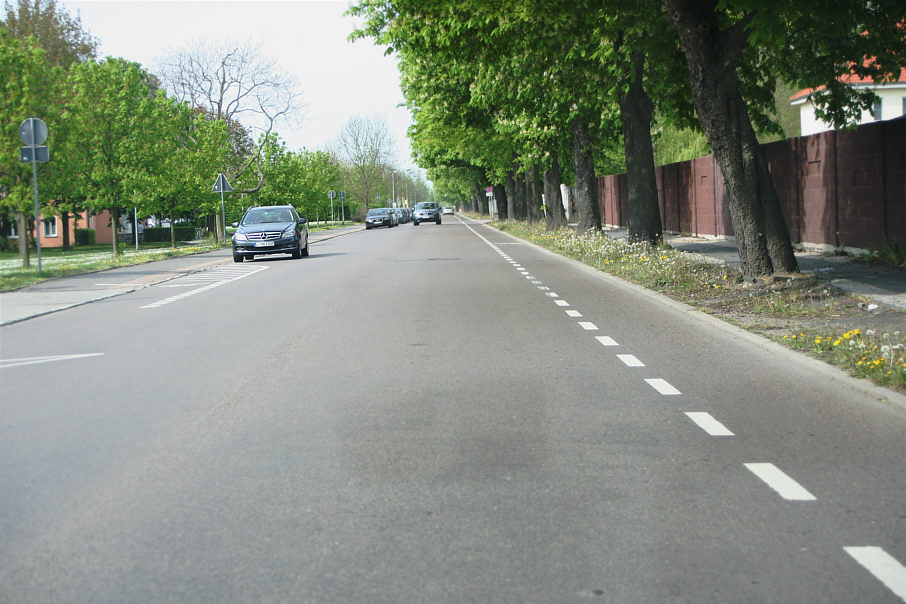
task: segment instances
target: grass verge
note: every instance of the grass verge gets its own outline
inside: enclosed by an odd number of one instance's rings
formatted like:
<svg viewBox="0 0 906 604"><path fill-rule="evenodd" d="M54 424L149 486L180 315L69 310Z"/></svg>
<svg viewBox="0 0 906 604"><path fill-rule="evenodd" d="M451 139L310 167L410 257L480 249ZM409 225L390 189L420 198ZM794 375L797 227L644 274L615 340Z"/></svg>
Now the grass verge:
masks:
<svg viewBox="0 0 906 604"><path fill-rule="evenodd" d="M656 291L741 327L845 370L851 374L906 394L906 314L893 308L868 311L866 302L806 275L796 276L774 283L745 284L739 271L721 265L711 264L665 245L654 248L646 244L632 244L597 233L579 235L569 229L548 232L542 224L502 221L492 224L498 229L652 290Z"/></svg>
<svg viewBox="0 0 906 604"><path fill-rule="evenodd" d="M114 258L110 245L82 246L66 250L55 248L42 248L42 271L37 271L37 257L32 253L30 268L23 268L19 256L15 253L8 252L0 253L0 291L11 291L40 282L63 276L93 272L115 267L135 265L171 257L201 253L214 250L225 246L211 242L207 242L179 245L172 249L168 243L154 244L143 244L142 249L138 250L127 248Z"/></svg>

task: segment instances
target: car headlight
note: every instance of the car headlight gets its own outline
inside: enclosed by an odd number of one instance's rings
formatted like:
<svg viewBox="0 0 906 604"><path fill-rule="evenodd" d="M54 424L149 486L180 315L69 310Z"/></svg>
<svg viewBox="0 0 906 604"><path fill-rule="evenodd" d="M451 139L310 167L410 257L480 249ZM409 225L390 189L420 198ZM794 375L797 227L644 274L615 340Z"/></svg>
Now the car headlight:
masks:
<svg viewBox="0 0 906 604"><path fill-rule="evenodd" d="M238 233L238 232L234 234L233 239L235 241L246 241L248 240L247 236L243 233Z"/></svg>
<svg viewBox="0 0 906 604"><path fill-rule="evenodd" d="M290 227L286 229L285 229L283 233L282 234L283 237L294 237L295 235L295 227Z"/></svg>

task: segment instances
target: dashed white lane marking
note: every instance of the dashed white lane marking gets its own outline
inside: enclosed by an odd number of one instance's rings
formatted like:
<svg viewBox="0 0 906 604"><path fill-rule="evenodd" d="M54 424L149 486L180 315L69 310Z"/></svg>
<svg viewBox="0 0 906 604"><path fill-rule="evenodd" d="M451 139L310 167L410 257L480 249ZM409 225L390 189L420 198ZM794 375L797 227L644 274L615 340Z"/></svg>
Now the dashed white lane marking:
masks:
<svg viewBox="0 0 906 604"><path fill-rule="evenodd" d="M711 436L734 436L734 433L707 412L686 412L685 414L702 429Z"/></svg>
<svg viewBox="0 0 906 604"><path fill-rule="evenodd" d="M880 547L861 547L843 547L845 551L871 573L895 594L906 602L906 568Z"/></svg>
<svg viewBox="0 0 906 604"><path fill-rule="evenodd" d="M618 343L609 336L597 336L595 339L605 346L618 346Z"/></svg>
<svg viewBox="0 0 906 604"><path fill-rule="evenodd" d="M0 360L0 369L5 368L28 365L70 360L101 356L105 353L87 353L85 354L59 355L40 357L35 357L12 359L8 359Z"/></svg>
<svg viewBox="0 0 906 604"><path fill-rule="evenodd" d="M578 318L576 317L581 317L583 316L579 311L575 310L565 310L566 314L571 317Z"/></svg>
<svg viewBox="0 0 906 604"><path fill-rule="evenodd" d="M539 285L538 288L541 291L549 291L550 289L549 287L541 285Z"/></svg>
<svg viewBox="0 0 906 604"><path fill-rule="evenodd" d="M560 295L554 292L548 292L545 294L549 297L554 298L558 298L559 296Z"/></svg>
<svg viewBox="0 0 906 604"><path fill-rule="evenodd" d="M638 358L633 355L629 354L617 354L618 359L622 361L626 366L631 367L645 367L645 364L641 362Z"/></svg>
<svg viewBox="0 0 906 604"><path fill-rule="evenodd" d="M798 483L774 465L770 463L746 463L744 466L778 493L782 497L787 500L794 501L812 501L817 498Z"/></svg>
<svg viewBox="0 0 906 604"><path fill-rule="evenodd" d="M588 322L578 322L579 325L585 330L589 331L593 331L598 329L596 325L594 323Z"/></svg>
<svg viewBox="0 0 906 604"><path fill-rule="evenodd" d="M562 307L569 306L569 303L566 301L561 299L559 300L555 300L555 304Z"/></svg>
<svg viewBox="0 0 906 604"><path fill-rule="evenodd" d="M220 280L212 282L207 285L140 307L141 309L152 308L157 308L221 286L235 281L269 268L266 264L258 267L249 267L246 269L226 269L212 271L216 274L220 274Z"/></svg>
<svg viewBox="0 0 906 604"><path fill-rule="evenodd" d="M652 378L650 379L645 379L646 382L662 395L670 396L675 395L679 395L682 393L666 381L666 380L658 378Z"/></svg>

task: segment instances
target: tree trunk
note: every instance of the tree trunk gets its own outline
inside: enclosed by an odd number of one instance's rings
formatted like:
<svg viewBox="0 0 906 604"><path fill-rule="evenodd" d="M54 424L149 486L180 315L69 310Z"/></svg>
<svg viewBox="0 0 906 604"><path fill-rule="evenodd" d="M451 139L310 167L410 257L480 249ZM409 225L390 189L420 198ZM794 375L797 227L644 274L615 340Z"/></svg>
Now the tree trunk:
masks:
<svg viewBox="0 0 906 604"><path fill-rule="evenodd" d="M663 236L657 188L654 154L651 138L651 123L654 107L650 98L645 91L643 78L645 59L644 53L637 50L632 53L632 66L633 72L628 88L620 92L619 101L623 128L628 190L629 226L629 242L645 241L656 246Z"/></svg>
<svg viewBox="0 0 906 604"><path fill-rule="evenodd" d="M693 101L703 129L708 138L727 185L730 214L744 276L748 278L769 276L775 272L798 272L798 266L774 186L739 88L737 60L747 41L748 18L743 18L728 29L721 30L716 18L718 13L714 0L706 6L687 0L663 0L670 22L678 34L687 63Z"/></svg>
<svg viewBox="0 0 906 604"><path fill-rule="evenodd" d="M528 170L526 174L526 216L529 221L533 222L541 219L542 215L541 211L541 207L543 203L542 196L543 189L537 165L533 164Z"/></svg>
<svg viewBox="0 0 906 604"><path fill-rule="evenodd" d="M547 230L556 230L561 228L566 225L566 221L563 208L562 197L560 186L561 182L561 173L557 153L552 153L552 166L544 171L544 190L546 214L546 226Z"/></svg>
<svg viewBox="0 0 906 604"><path fill-rule="evenodd" d="M497 206L498 219L505 219L508 215L508 200L505 188L503 185L494 185L493 188L495 198Z"/></svg>
<svg viewBox="0 0 906 604"><path fill-rule="evenodd" d="M578 213L577 228L577 233L583 233L587 231L601 231L600 211L597 196L597 180L595 176L592 155L592 143L589 131L588 124L579 118L575 118L572 123L573 139L573 150L576 180L576 205Z"/></svg>
<svg viewBox="0 0 906 604"><path fill-rule="evenodd" d="M28 243L28 223L23 212L16 212L16 226L18 237L18 247L19 255L22 261L23 268L30 268L30 249Z"/></svg>
<svg viewBox="0 0 906 604"><path fill-rule="evenodd" d="M515 220L516 179L515 170L515 164L514 169L507 174L506 185L506 190L508 202L507 205L507 220Z"/></svg>
<svg viewBox="0 0 906 604"><path fill-rule="evenodd" d="M526 186L527 186L525 172L521 174L517 173L515 175L515 198L513 199L513 203L515 210L515 218L518 220L523 220L527 217L526 198Z"/></svg>
<svg viewBox="0 0 906 604"><path fill-rule="evenodd" d="M118 238L120 213L118 208L109 208L112 236L112 251L114 257L118 256L119 252Z"/></svg>
<svg viewBox="0 0 906 604"><path fill-rule="evenodd" d="M61 216L62 240L62 250L69 250L71 247L71 241L69 225L69 213L64 211L65 212L61 212Z"/></svg>

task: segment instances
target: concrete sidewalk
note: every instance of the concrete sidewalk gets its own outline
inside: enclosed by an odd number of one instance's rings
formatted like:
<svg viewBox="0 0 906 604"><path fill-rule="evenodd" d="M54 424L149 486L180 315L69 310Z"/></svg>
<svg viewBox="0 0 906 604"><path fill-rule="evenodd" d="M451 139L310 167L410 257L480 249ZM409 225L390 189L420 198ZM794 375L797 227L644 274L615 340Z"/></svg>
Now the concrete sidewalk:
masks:
<svg viewBox="0 0 906 604"><path fill-rule="evenodd" d="M854 261L851 257L841 256L828 256L820 252L806 251L798 251L796 257L801 271L840 289L873 302L906 311L906 271L862 264ZM665 234L665 241L674 248L688 253L700 255L705 261L720 263L737 269L741 266L737 248L733 240ZM608 235L617 239L625 239L629 236L626 229L611 229L604 229Z"/></svg>
<svg viewBox="0 0 906 604"><path fill-rule="evenodd" d="M207 269L221 264L232 263L232 254L229 248L204 253L178 257L136 265L114 268L92 273L59 278L46 281L11 292L0 292L0 326L104 299L130 293L143 288ZM310 245L364 229L362 225L313 233L308 237Z"/></svg>

